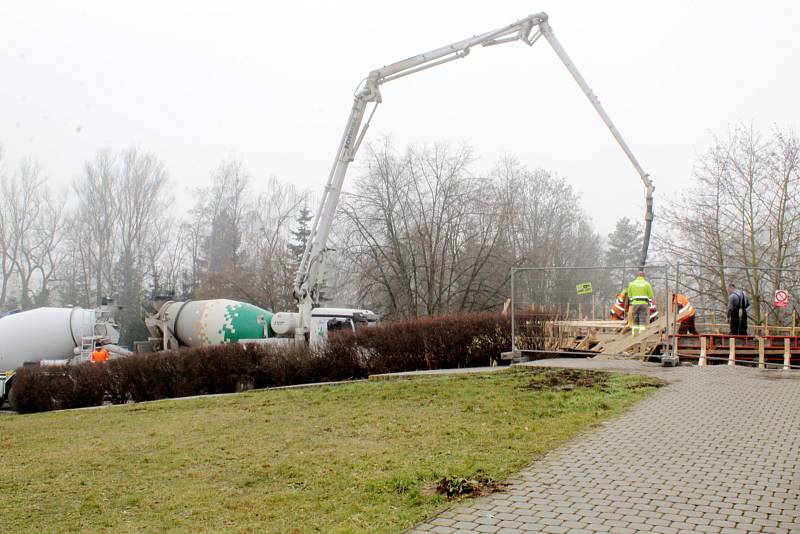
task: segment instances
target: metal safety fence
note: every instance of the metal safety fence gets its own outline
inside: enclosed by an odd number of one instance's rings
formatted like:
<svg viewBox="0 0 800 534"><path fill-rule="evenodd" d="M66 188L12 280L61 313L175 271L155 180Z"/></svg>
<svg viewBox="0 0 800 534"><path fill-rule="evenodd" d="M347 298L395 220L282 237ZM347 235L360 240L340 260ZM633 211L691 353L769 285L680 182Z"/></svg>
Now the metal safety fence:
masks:
<svg viewBox="0 0 800 534"><path fill-rule="evenodd" d="M548 352L559 349L552 333L545 331L557 322L611 322L611 308L618 296L634 278L638 269L630 265L617 266L589 267L524 267L511 269L511 297L510 302L512 337L512 353L523 352ZM654 296L654 316L650 319L661 318L669 324L669 307L667 303L669 292L669 268L663 265L653 265L646 268L646 275L653 288Z"/></svg>
<svg viewBox="0 0 800 534"><path fill-rule="evenodd" d="M512 337L511 353L583 352L587 355L595 354L668 357L668 361L708 365L712 364L745 365L766 369L799 369L800 362L800 269L785 268L724 266L682 262L673 266L651 265L645 270L655 296L647 334L639 340L631 338L623 322L612 320L611 308L636 274L633 266L573 267L525 267L512 269L510 306ZM744 291L750 301L746 314L747 332L733 332L728 309L729 283ZM674 295L686 296L694 311L690 329L684 315L678 316Z"/></svg>

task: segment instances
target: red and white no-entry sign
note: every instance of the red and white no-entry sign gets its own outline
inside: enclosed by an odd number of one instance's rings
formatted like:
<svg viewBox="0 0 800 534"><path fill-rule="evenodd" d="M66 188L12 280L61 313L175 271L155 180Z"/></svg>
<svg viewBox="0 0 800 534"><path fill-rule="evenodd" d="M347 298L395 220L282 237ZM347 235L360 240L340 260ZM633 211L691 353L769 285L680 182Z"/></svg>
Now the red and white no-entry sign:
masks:
<svg viewBox="0 0 800 534"><path fill-rule="evenodd" d="M774 297L774 303L773 303L775 307L787 307L789 302L789 293L785 290L776 290Z"/></svg>

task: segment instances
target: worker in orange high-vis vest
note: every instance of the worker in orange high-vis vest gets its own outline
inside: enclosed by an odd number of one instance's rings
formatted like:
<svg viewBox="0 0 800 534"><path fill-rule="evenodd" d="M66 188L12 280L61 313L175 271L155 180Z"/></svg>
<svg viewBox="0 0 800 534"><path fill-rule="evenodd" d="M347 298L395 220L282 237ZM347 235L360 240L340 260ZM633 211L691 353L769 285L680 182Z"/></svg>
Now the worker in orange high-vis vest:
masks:
<svg viewBox="0 0 800 534"><path fill-rule="evenodd" d="M617 295L613 304L610 309L610 319L622 321L626 319L626 310L628 305L627 298L627 293L623 291ZM648 310L649 322L652 323L658 319L659 315L655 299L650 299L648 303L649 307Z"/></svg>
<svg viewBox="0 0 800 534"><path fill-rule="evenodd" d="M109 354L108 350L102 347L100 343L97 343L94 350L91 354L91 361L94 363L98 363L105 362L109 360Z"/></svg>
<svg viewBox="0 0 800 534"><path fill-rule="evenodd" d="M614 303L610 309L610 316L611 320L625 320L627 305L627 296L626 292L622 292L617 295Z"/></svg>
<svg viewBox="0 0 800 534"><path fill-rule="evenodd" d="M672 296L673 309L675 310L676 316L676 320L679 325L678 334L690 334L697 335L698 333L695 326L695 320L696 312L685 295L679 293Z"/></svg>
<svg viewBox="0 0 800 534"><path fill-rule="evenodd" d="M652 323L658 320L659 316L656 300L654 299L649 299L648 304L648 312L649 322Z"/></svg>

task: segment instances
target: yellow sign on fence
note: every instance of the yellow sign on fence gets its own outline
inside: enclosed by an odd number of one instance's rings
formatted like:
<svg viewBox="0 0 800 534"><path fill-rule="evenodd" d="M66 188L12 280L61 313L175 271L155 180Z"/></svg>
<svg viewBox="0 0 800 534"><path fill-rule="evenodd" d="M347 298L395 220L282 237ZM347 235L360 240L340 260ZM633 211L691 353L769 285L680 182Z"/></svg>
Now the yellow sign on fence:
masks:
<svg viewBox="0 0 800 534"><path fill-rule="evenodd" d="M577 294L579 295L590 294L593 292L591 282L585 282L583 283L579 284L576 286Z"/></svg>

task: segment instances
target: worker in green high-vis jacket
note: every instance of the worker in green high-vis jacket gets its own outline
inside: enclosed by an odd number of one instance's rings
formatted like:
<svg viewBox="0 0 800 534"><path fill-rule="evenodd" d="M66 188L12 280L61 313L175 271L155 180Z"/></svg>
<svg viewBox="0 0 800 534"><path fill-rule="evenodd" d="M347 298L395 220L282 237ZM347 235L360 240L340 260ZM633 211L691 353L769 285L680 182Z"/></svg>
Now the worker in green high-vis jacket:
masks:
<svg viewBox="0 0 800 534"><path fill-rule="evenodd" d="M627 289L627 293L631 308L633 321L632 330L632 335L637 335L637 333L644 332L649 321L649 311L650 303L654 298L652 286L646 279L644 271L639 271L634 280L630 282Z"/></svg>

